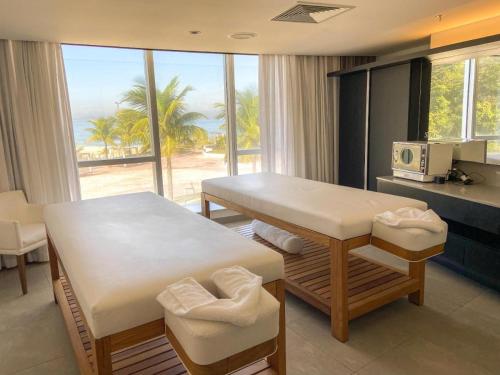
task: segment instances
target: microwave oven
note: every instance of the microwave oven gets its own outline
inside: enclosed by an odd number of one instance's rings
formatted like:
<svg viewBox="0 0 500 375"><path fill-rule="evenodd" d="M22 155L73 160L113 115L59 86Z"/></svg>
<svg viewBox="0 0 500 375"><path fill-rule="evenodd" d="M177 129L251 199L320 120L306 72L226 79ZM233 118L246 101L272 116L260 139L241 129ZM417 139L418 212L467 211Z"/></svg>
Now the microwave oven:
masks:
<svg viewBox="0 0 500 375"><path fill-rule="evenodd" d="M440 176L445 177L452 166L453 144L447 143L409 142L394 142L392 153L392 168L394 176L424 182L432 182L436 176Z"/></svg>

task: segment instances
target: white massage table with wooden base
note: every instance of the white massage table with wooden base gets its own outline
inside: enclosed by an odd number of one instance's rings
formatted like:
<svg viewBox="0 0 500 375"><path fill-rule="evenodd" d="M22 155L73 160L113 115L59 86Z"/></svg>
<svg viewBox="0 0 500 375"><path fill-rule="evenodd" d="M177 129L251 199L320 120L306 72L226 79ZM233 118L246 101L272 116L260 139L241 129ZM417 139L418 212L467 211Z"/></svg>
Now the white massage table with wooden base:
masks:
<svg viewBox="0 0 500 375"><path fill-rule="evenodd" d="M280 303L279 334L272 342L274 350L270 351L270 342L244 349L242 354L207 366L197 366L195 372L202 374L218 373L225 366L232 371L248 363L248 358L261 359L242 370L246 374L286 374L285 351L283 257L264 246L243 238L238 234L151 193L141 193L47 206L44 213L49 237L50 265L55 298L61 309L81 373L86 374L185 374L188 358L183 358L183 350L172 336L165 338L170 329L165 325L163 307L154 299L167 285L187 276L192 276L211 292L216 290L209 277L215 270L238 264L263 277L264 286ZM211 352L217 354L217 348L210 348Z"/></svg>
<svg viewBox="0 0 500 375"><path fill-rule="evenodd" d="M285 255L285 283L287 290L331 316L331 330L334 337L343 342L349 340L348 321L406 295L413 304L424 304L425 260L442 252L447 233L433 235L419 229L402 230L371 225L374 215L386 211L406 207L427 208L426 203L417 200L269 173L256 174L209 179L202 182L202 210L205 217L210 217L210 202L217 204L298 235L319 245L302 255ZM385 265L377 264L353 255L349 251L370 244L409 261L409 273L404 274ZM325 248L329 254L321 253Z"/></svg>

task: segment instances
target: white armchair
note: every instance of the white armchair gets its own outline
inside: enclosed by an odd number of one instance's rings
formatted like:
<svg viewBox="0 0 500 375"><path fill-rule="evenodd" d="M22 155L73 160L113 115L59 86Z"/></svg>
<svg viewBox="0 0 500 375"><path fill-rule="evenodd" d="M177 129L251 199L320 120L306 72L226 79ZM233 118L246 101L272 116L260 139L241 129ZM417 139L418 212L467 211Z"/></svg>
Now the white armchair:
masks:
<svg viewBox="0 0 500 375"><path fill-rule="evenodd" d="M18 268L23 294L27 294L26 267L26 255L27 253L47 244L46 230L42 214L43 206L36 204L28 204L22 191L11 191L9 192L0 193L0 255L13 255L17 256L17 260Z"/></svg>

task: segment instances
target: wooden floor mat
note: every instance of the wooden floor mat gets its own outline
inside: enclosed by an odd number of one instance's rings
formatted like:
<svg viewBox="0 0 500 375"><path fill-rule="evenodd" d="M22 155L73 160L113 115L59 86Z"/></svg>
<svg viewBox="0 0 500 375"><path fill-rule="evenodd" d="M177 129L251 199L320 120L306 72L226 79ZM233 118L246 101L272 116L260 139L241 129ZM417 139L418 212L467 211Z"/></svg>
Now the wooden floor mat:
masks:
<svg viewBox="0 0 500 375"><path fill-rule="evenodd" d="M303 252L298 255L290 254L281 250L263 239L254 233L250 224L235 228L239 234L265 245L282 254L285 262L286 289L296 295L315 306L327 314L330 314L330 302L331 298L330 281L330 256L329 249L323 246L306 239ZM409 278L406 274L355 255L349 254L348 259L348 298L349 306L354 308L362 301L373 296L401 287L401 284L406 283L410 289L416 286L416 282Z"/></svg>

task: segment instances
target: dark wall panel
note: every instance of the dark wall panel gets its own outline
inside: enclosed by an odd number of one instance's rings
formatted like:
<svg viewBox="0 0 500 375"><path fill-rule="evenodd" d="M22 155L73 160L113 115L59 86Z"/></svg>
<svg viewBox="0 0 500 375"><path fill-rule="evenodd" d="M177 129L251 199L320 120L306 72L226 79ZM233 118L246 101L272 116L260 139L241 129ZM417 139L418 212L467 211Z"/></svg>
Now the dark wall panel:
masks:
<svg viewBox="0 0 500 375"><path fill-rule="evenodd" d="M408 140L413 141L417 140L426 142L427 138L429 119L430 96L431 76L431 63L426 59L420 59L411 60L409 109L408 120Z"/></svg>
<svg viewBox="0 0 500 375"><path fill-rule="evenodd" d="M410 77L411 67L409 63L371 70L370 77L370 96L368 166L368 189L376 192L377 186L376 177L391 175L392 145L393 141L404 141L408 139L408 123L409 105Z"/></svg>
<svg viewBox="0 0 500 375"><path fill-rule="evenodd" d="M366 91L367 75L366 71L347 74L340 77L339 120L339 184L352 187L363 188L364 184L365 139L366 105Z"/></svg>

